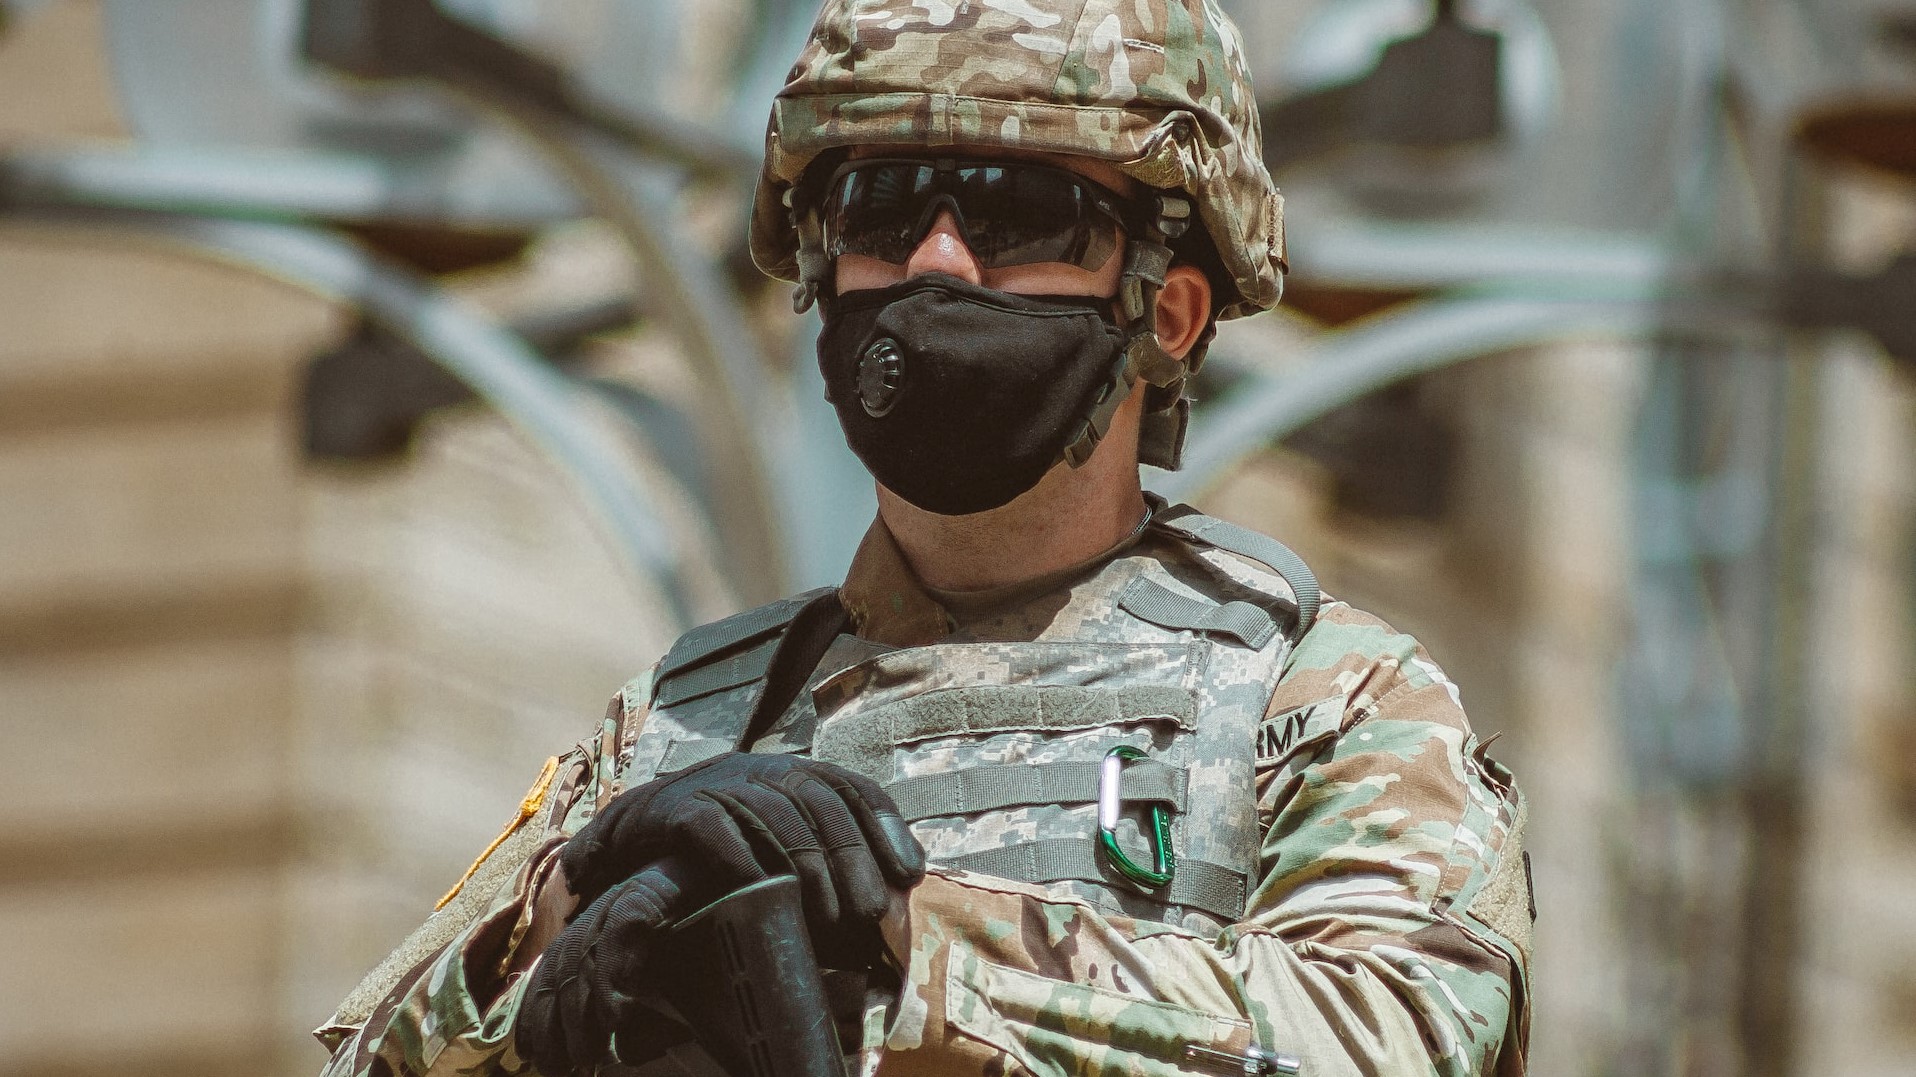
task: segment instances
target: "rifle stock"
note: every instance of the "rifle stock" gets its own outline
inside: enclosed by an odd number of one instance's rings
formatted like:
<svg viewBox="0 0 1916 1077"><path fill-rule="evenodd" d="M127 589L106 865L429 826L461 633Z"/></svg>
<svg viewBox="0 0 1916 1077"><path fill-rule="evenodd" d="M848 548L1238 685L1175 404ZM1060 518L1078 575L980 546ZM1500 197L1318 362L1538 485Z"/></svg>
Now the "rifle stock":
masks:
<svg viewBox="0 0 1916 1077"><path fill-rule="evenodd" d="M701 909L676 925L668 937L667 962L661 965L663 992L690 1022L701 1046L733 1077L845 1077L844 1057L802 912L799 883L794 876L784 875L747 886Z"/></svg>

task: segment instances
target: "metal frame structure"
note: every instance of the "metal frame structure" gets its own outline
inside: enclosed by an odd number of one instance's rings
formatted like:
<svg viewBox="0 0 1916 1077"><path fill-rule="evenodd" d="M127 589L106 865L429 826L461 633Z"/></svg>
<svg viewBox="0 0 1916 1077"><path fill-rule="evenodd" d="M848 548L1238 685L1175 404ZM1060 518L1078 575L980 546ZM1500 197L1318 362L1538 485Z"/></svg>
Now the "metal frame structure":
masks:
<svg viewBox="0 0 1916 1077"><path fill-rule="evenodd" d="M676 623L690 623L692 614L685 591L679 542L661 523L658 508L634 480L625 450L600 425L584 419L580 390L513 333L488 316L404 268L373 255L344 237L297 225L160 213L146 210L79 210L25 209L15 205L4 221L100 231L116 237L159 242L191 254L243 267L357 308L445 367L512 424L570 480L601 522L607 537L629 568L663 599Z"/></svg>

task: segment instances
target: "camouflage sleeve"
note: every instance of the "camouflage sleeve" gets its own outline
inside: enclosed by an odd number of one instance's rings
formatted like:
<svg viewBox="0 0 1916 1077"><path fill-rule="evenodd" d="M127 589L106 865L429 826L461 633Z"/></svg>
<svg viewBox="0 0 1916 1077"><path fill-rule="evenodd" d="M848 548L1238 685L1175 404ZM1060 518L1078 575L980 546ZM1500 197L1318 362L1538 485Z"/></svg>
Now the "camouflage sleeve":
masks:
<svg viewBox="0 0 1916 1077"><path fill-rule="evenodd" d="M616 767L642 711L626 707L626 698L649 699L649 674L615 696L599 733L548 764L504 834L486 850L436 912L358 986L316 1036L334 1053L321 1077L424 1077L429 1074L521 1074L529 1069L512 1048L512 1035L530 964L514 960L532 922L535 898L555 868L559 848L616 790Z"/></svg>
<svg viewBox="0 0 1916 1077"><path fill-rule="evenodd" d="M511 1035L525 979L523 974L508 977L504 971L529 923L530 897L554 861L559 841L555 838L520 865L479 918L402 973L359 1025L337 1017L317 1034L335 1049L322 1077L360 1077L466 1073L519 1074L526 1069L511 1049Z"/></svg>
<svg viewBox="0 0 1916 1077"><path fill-rule="evenodd" d="M933 1075L988 1072L1172 1074L1207 1071L1185 1054L1189 1046L1236 1056L1252 1045L1299 1058L1309 1077L1350 1074L1516 1075L1523 1073L1527 1023L1524 993L1531 910L1519 842L1523 806L1508 773L1475 745L1454 687L1414 641L1342 603L1329 603L1284 672L1259 739L1258 796L1266 826L1260 873L1243 920L1212 939L1156 923L1126 919L1031 886L961 873L934 873L910 895L905 989L877 1072Z"/></svg>

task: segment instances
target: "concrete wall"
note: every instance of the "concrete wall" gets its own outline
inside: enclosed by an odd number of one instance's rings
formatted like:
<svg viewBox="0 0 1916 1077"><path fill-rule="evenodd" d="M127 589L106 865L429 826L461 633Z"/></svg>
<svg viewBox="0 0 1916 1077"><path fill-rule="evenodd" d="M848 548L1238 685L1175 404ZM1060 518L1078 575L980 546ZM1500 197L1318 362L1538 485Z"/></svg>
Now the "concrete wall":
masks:
<svg viewBox="0 0 1916 1077"><path fill-rule="evenodd" d="M1822 492L1815 521L1813 673L1806 862L1807 953L1800 990L1805 1016L1805 1058L1829 1071L1887 1077L1916 1070L1916 926L1909 912L1916 887L1916 689L1909 678L1916 641L1916 490L1916 388L1909 371L1859 339L1833 341L1819 353L1815 380L1821 424L1816 463ZM1826 246L1834 263L1852 272L1875 272L1890 256L1916 248L1916 184L1838 168L1819 172Z"/></svg>
<svg viewBox="0 0 1916 1077"><path fill-rule="evenodd" d="M285 870L300 830L288 738L296 695L295 644L302 587L299 477L285 418L296 361L339 323L329 307L264 280L108 240L12 227L0 233L0 593L0 791L8 823L0 859L0 1073L256 1074L272 1066ZM99 54L98 13L91 4L57 5L0 43L0 135L9 145L60 135L111 136L118 124Z"/></svg>
<svg viewBox="0 0 1916 1077"><path fill-rule="evenodd" d="M349 328L345 312L263 276L105 234L9 225L0 229L0 792L0 1075L312 1073L324 1056L305 1033L414 924L506 820L545 758L594 730L608 695L670 642L648 594L629 586L572 491L497 420L472 407L433 422L410 462L317 468L299 457L296 398L301 365ZM119 136L96 3L57 3L0 41L0 144Z"/></svg>
<svg viewBox="0 0 1916 1077"><path fill-rule="evenodd" d="M1628 539L1627 474L1622 470L1645 356L1630 347L1589 344L1482 359L1425 380L1423 406L1446 412L1459 438L1450 504L1440 521L1373 521L1338 511L1326 483L1309 461L1279 451L1265 454L1202 502L1208 509L1280 535L1310 562L1328 591L1416 635L1456 682L1479 738L1500 737L1492 754L1514 768L1531 804L1528 838L1538 905L1533 1071L1540 1073L1598 1073L1623 1019L1620 905L1613 866L1617 806L1626 795L1620 779L1612 672L1625 642Z"/></svg>

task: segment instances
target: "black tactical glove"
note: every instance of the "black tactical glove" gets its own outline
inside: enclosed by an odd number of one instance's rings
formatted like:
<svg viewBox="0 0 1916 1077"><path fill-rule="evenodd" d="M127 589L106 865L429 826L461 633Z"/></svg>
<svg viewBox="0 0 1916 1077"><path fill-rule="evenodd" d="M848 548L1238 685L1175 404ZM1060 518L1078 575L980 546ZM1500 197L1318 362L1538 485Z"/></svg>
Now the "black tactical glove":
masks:
<svg viewBox="0 0 1916 1077"><path fill-rule="evenodd" d="M891 902L891 888L908 889L924 875L924 853L888 795L871 780L835 765L795 756L733 752L655 780L622 794L567 843L559 856L573 890L587 900L644 865L670 855L696 867L720 894L781 874L795 874L799 879L807 924L821 961L829 967L861 967L876 956L879 943L876 927Z"/></svg>
<svg viewBox="0 0 1916 1077"><path fill-rule="evenodd" d="M650 866L597 897L548 945L534 970L515 1025L515 1048L538 1072L555 1077L590 1070L608 1060L611 1036L617 1032L621 1055L636 1062L656 1054L686 1035L633 997L643 981L642 971L666 925L697 908L689 892L702 891L682 861L667 860Z"/></svg>

